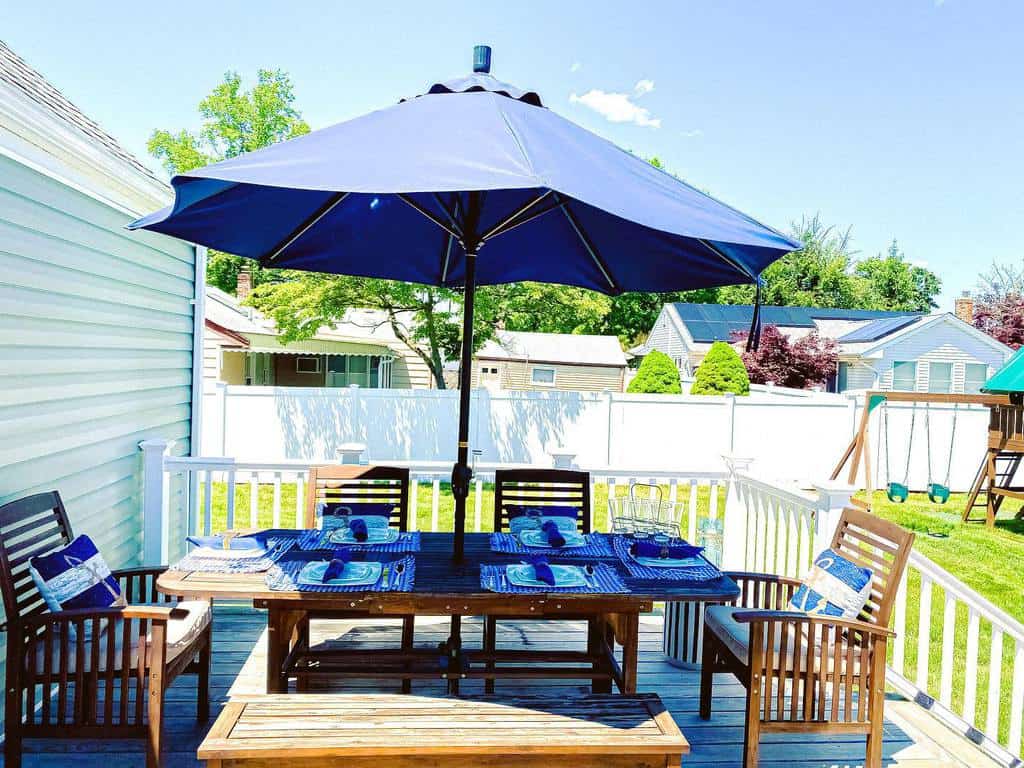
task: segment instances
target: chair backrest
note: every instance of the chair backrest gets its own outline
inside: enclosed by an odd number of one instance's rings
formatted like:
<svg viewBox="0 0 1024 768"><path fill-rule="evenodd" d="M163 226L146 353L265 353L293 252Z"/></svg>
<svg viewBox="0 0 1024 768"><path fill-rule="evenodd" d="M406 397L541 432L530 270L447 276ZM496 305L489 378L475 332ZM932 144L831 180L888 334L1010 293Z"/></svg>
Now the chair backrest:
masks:
<svg viewBox="0 0 1024 768"><path fill-rule="evenodd" d="M868 602L859 619L886 627L890 620L897 591L910 555L915 535L896 524L882 519L863 510L848 508L843 511L832 541L832 548L848 559L873 571L872 589Z"/></svg>
<svg viewBox="0 0 1024 768"><path fill-rule="evenodd" d="M45 554L68 544L74 536L63 504L58 492L52 491L21 498L0 506L0 583L7 623L46 612L47 608L29 572L29 561L34 557Z"/></svg>
<svg viewBox="0 0 1024 768"><path fill-rule="evenodd" d="M588 472L556 469L509 469L495 471L494 531L508 531L510 519L517 516L514 508L526 506L539 508L561 506L571 506L580 510L576 516L577 528L583 533L591 533L590 513L590 477Z"/></svg>
<svg viewBox="0 0 1024 768"><path fill-rule="evenodd" d="M408 468L381 466L344 465L313 466L309 471L306 498L304 528L315 528L317 504L322 502L330 504L382 504L393 505L389 512L389 525L403 531L408 530L408 508L409 474Z"/></svg>

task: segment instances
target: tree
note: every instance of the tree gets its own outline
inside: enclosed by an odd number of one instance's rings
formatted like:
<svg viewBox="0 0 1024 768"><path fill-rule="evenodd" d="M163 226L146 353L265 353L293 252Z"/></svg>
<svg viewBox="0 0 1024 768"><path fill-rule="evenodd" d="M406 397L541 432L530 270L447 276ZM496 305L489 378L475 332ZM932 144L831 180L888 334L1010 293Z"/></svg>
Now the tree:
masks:
<svg viewBox="0 0 1024 768"><path fill-rule="evenodd" d="M665 354L656 350L652 350L642 360L636 376L632 379L626 391L630 393L671 394L680 394L682 390L679 372L672 360Z"/></svg>
<svg viewBox="0 0 1024 768"><path fill-rule="evenodd" d="M222 82L199 103L199 110L203 123L199 132L154 130L147 145L150 153L161 161L169 174L178 174L309 132L309 127L294 106L293 86L288 75L279 70L258 70L256 86L249 90L243 90L241 75L227 71ZM209 251L206 279L208 283L230 293L234 292L242 258L217 251ZM251 261L254 285L272 278L272 272L261 268Z"/></svg>
<svg viewBox="0 0 1024 768"><path fill-rule="evenodd" d="M994 261L988 271L980 274L976 293L976 298L982 302L993 302L998 299L1013 294L1024 295L1024 260L1023 258L1019 267L1011 263L1000 264Z"/></svg>
<svg viewBox="0 0 1024 768"><path fill-rule="evenodd" d="M732 346L722 340L712 345L695 374L695 379L690 391L692 395L712 395L730 392L737 395L749 395L750 381L742 359Z"/></svg>
<svg viewBox="0 0 1024 768"><path fill-rule="evenodd" d="M973 325L999 341L1015 349L1024 346L1024 293L1009 293L1001 296L993 296L977 301L975 305Z"/></svg>
<svg viewBox="0 0 1024 768"><path fill-rule="evenodd" d="M864 279L865 296L860 301L866 308L905 311L927 312L937 306L934 297L941 291L941 281L935 274L920 266L909 264L899 246L894 238L886 255L880 255L855 263L854 275Z"/></svg>
<svg viewBox="0 0 1024 768"><path fill-rule="evenodd" d="M793 342L775 326L769 325L762 328L758 350L747 350L742 357L751 382L760 384L773 383L782 386L801 389L823 384L838 370L838 347L832 339L823 339L813 332Z"/></svg>
<svg viewBox="0 0 1024 768"><path fill-rule="evenodd" d="M575 287L528 282L486 288L501 305L501 321L507 330L558 333L599 334L604 332L605 319L612 306L612 298L597 292Z"/></svg>
<svg viewBox="0 0 1024 768"><path fill-rule="evenodd" d="M275 277L275 282L267 282L255 288L247 302L275 320L282 343L311 338L321 327L343 321L350 308L367 308L381 310L387 323L398 339L422 359L430 371L437 388L444 389L443 369L445 360L457 358L461 349L462 291L396 281L281 270ZM494 292L482 287L477 291L474 331L475 349L494 336L500 303Z"/></svg>

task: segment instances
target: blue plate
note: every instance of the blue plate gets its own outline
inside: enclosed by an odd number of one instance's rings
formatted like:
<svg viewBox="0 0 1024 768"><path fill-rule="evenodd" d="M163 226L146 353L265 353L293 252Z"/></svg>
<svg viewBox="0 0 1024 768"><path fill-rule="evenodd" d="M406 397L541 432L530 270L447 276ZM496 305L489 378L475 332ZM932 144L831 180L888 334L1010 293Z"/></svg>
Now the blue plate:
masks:
<svg viewBox="0 0 1024 768"><path fill-rule="evenodd" d="M549 542L547 535L544 531L533 529L522 530L519 536L521 544L527 547L532 547L553 548ZM561 547L555 549L565 549L586 546L587 542L585 536L574 530L563 530L559 531L565 540L565 544Z"/></svg>
<svg viewBox="0 0 1024 768"><path fill-rule="evenodd" d="M506 576L510 584L517 586L548 589L557 588L572 588L586 586L587 582L585 575L579 566L561 565L550 565L555 581L554 587L536 578L534 566L526 564L511 564L506 567Z"/></svg>
<svg viewBox="0 0 1024 768"><path fill-rule="evenodd" d="M327 585L338 586L354 586L373 585L381 578L382 564L378 562L349 562L339 577L326 582ZM298 576L298 583L306 585L324 585L323 574L330 563L321 561L307 563L301 570Z"/></svg>
<svg viewBox="0 0 1024 768"><path fill-rule="evenodd" d="M641 565L658 568L683 568L698 567L706 565L705 561L701 557L681 558L668 558L637 556L632 556L635 562Z"/></svg>
<svg viewBox="0 0 1024 768"><path fill-rule="evenodd" d="M393 528L380 528L368 527L367 533L368 535L366 541L357 541L351 528L340 528L332 531L328 538L331 543L352 545L389 544L394 542L398 539L399 531Z"/></svg>

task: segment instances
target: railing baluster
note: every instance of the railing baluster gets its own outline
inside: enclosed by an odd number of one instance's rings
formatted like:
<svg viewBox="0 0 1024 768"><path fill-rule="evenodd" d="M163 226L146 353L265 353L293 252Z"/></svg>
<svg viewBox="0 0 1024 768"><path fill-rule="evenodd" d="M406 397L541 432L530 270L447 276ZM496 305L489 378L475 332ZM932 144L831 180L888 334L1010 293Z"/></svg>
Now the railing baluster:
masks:
<svg viewBox="0 0 1024 768"><path fill-rule="evenodd" d="M249 477L250 509L249 508L250 526L253 528L259 528L259 486L257 473L252 472Z"/></svg>
<svg viewBox="0 0 1024 768"><path fill-rule="evenodd" d="M432 483L431 518L431 532L437 532L439 527L439 512L440 490L440 477L434 476Z"/></svg>
<svg viewBox="0 0 1024 768"><path fill-rule="evenodd" d="M474 531L481 532L482 512L483 482L478 476L475 482L474 528Z"/></svg>
<svg viewBox="0 0 1024 768"><path fill-rule="evenodd" d="M418 528L418 498L419 476L411 473L410 478L410 508L408 514L408 527L410 531L416 531Z"/></svg>
<svg viewBox="0 0 1024 768"><path fill-rule="evenodd" d="M236 473L234 469L227 470L227 486L226 509L226 525L228 529L234 529L235 501Z"/></svg>
<svg viewBox="0 0 1024 768"><path fill-rule="evenodd" d="M295 528L302 528L304 524L305 504L305 481L306 477L305 473L300 471L296 476L296 483Z"/></svg>
<svg viewBox="0 0 1024 768"><path fill-rule="evenodd" d="M940 682L940 692L939 699L947 708L951 707L953 678L956 607L956 598L946 589L943 616L943 625L941 641Z"/></svg>
<svg viewBox="0 0 1024 768"><path fill-rule="evenodd" d="M272 524L274 528L281 528L281 490L282 480L280 470L273 473L273 496L272 519Z"/></svg>
<svg viewBox="0 0 1024 768"><path fill-rule="evenodd" d="M976 699L978 666L980 618L978 612L969 606L968 623L965 654L966 658L962 715L967 722L974 725L976 718Z"/></svg>
<svg viewBox="0 0 1024 768"><path fill-rule="evenodd" d="M803 510L787 504L788 527L787 532L787 556L786 575L792 577L802 576L799 554L801 535L801 522L803 518Z"/></svg>
<svg viewBox="0 0 1024 768"><path fill-rule="evenodd" d="M931 613L932 581L923 572L921 576L920 607L918 630L916 685L921 690L925 692L928 688L929 650L931 635Z"/></svg>
<svg viewBox="0 0 1024 768"><path fill-rule="evenodd" d="M713 519L718 518L719 504L719 495L720 487L718 479L713 479L710 481L709 496L709 512L708 516Z"/></svg>
<svg viewBox="0 0 1024 768"><path fill-rule="evenodd" d="M761 570L768 573L778 573L775 562L777 555L778 535L777 531L778 513L778 500L766 495L765 502L766 519L764 557L764 564Z"/></svg>
<svg viewBox="0 0 1024 768"><path fill-rule="evenodd" d="M592 474L590 481L590 502L589 509L585 511L589 516L591 530L595 531L597 530L596 523L597 523L595 514L596 512L596 480ZM611 522L609 519L606 525L609 531Z"/></svg>
<svg viewBox="0 0 1024 768"><path fill-rule="evenodd" d="M1024 714L1024 641L1017 639L1015 645L1011 698L1009 734L1007 746L1014 755L1021 755L1022 729L1022 714Z"/></svg>
<svg viewBox="0 0 1024 768"><path fill-rule="evenodd" d="M688 534L688 539L691 543L695 543L697 539L698 515L698 505L699 487L697 479L691 479L690 484L688 504L688 524L687 528Z"/></svg>
<svg viewBox="0 0 1024 768"><path fill-rule="evenodd" d="M212 497L213 493L212 474L212 470L206 470L204 474L203 484L204 492L204 534L209 536L212 532Z"/></svg>
<svg viewBox="0 0 1024 768"><path fill-rule="evenodd" d="M903 574L895 597L893 630L896 634L892 641L893 645L893 662L892 667L900 676L905 676L905 638L907 595L908 567Z"/></svg>
<svg viewBox="0 0 1024 768"><path fill-rule="evenodd" d="M1003 631L993 624L992 628L989 664L989 677L987 703L986 724L985 731L994 738L998 731L1001 704Z"/></svg>

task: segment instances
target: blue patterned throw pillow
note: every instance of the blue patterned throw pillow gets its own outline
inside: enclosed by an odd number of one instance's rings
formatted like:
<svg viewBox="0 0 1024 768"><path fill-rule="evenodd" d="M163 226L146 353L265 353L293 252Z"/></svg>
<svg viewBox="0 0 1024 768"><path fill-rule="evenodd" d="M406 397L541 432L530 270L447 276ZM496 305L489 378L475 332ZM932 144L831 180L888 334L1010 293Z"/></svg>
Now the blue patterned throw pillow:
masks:
<svg viewBox="0 0 1024 768"><path fill-rule="evenodd" d="M34 557L30 560L30 572L40 593L50 610L54 612L79 608L103 608L127 605L118 584L111 574L110 569L89 536L80 535L65 547L45 555Z"/></svg>
<svg viewBox="0 0 1024 768"><path fill-rule="evenodd" d="M789 605L794 610L810 614L840 617L850 619L856 618L865 606L870 595L873 572L869 569L859 566L831 549L827 549L818 555L806 577L791 599Z"/></svg>

